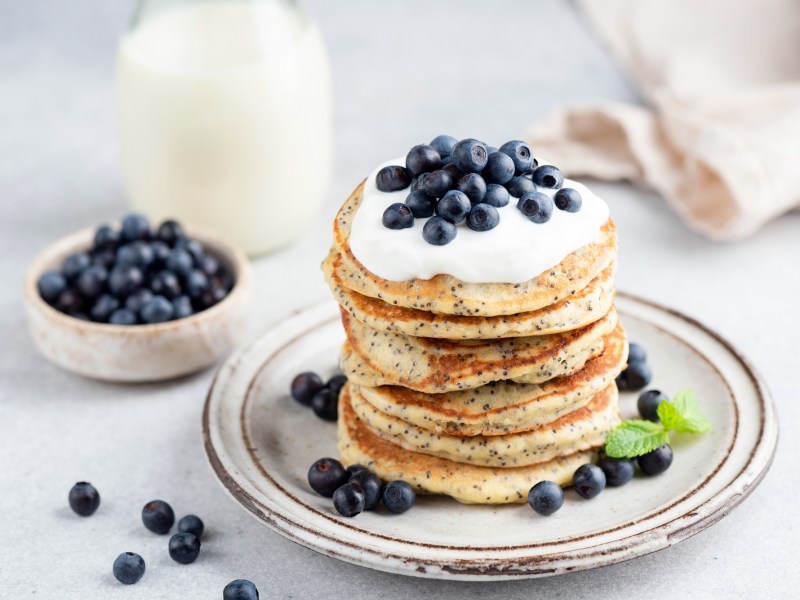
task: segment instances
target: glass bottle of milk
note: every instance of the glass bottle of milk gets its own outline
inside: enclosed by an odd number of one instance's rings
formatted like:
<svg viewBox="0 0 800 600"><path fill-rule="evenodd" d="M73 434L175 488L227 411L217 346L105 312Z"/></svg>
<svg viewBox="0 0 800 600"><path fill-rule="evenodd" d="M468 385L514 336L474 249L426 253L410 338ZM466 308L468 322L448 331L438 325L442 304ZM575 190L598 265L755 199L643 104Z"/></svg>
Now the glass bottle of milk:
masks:
<svg viewBox="0 0 800 600"><path fill-rule="evenodd" d="M328 57L318 28L293 0L143 0L138 3L130 27L120 40L117 65L117 84L123 175L132 206L156 220L170 217L213 228L241 246L250 255L261 254L293 240L318 211L325 195L333 163L332 88Z"/></svg>

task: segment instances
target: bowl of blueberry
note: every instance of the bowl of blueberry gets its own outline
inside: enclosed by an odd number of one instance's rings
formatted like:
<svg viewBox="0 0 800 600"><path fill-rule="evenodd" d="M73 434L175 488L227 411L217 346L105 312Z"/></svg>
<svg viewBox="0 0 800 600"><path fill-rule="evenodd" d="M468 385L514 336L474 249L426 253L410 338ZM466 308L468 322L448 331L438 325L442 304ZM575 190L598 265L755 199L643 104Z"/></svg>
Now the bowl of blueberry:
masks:
<svg viewBox="0 0 800 600"><path fill-rule="evenodd" d="M156 381L188 374L209 366L238 345L246 330L252 288L249 262L241 250L211 232L169 220L153 226L144 216L128 215L117 225L103 225L67 236L44 250L29 268L25 283L25 303L30 333L42 354L60 367L87 377L118 382Z"/></svg>

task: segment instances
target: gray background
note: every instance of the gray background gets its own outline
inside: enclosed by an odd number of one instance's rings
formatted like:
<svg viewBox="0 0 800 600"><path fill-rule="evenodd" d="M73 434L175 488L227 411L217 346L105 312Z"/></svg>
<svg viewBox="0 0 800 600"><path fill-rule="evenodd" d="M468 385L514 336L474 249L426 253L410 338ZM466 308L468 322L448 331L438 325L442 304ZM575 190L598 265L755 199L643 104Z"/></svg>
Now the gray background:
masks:
<svg viewBox="0 0 800 600"><path fill-rule="evenodd" d="M765 376L776 397L784 434L771 472L750 499L723 521L679 546L625 564L544 580L484 584L446 583L393 576L334 561L288 542L255 522L228 499L211 474L201 450L200 415L211 372L160 385L124 386L96 383L60 371L39 357L25 332L20 286L26 265L48 242L79 228L117 217L127 209L118 167L113 88L113 59L116 41L130 7L128 2L101 0L0 1L0 461L0 598L220 598L223 585L237 576L254 580L265 598L407 598L415 595L448 598L742 598L789 598L798 592L798 444L800 370L797 363L800 238L800 214L785 216L748 241L715 245L688 231L656 195L626 185L594 184L610 204L621 234L619 287L686 311L721 332L746 352ZM337 205L376 163L440 132L499 141L517 137L556 104L607 99L637 102L637 95L567 2L554 1L370 2L366 0L306 1L321 26L332 56L336 88L337 169L325 209L300 242L255 263L257 301L252 330L253 337L293 309L328 297L317 265L329 246L329 224ZM205 518L209 531L200 561L187 568L172 562L164 552L165 539L146 533L138 521L139 506L152 497L168 498L179 513L193 511ZM104 497L101 510L90 520L76 519L66 506L66 491L78 479L94 481ZM122 589L112 578L109 566L118 552L134 548L148 558L148 574L137 586Z"/></svg>

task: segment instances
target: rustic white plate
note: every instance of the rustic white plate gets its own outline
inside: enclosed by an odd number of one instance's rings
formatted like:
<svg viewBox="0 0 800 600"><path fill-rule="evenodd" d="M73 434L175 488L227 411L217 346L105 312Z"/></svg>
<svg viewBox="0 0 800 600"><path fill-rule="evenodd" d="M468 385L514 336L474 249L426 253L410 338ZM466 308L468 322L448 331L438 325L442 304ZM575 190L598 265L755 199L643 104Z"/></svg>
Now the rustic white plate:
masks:
<svg viewBox="0 0 800 600"><path fill-rule="evenodd" d="M631 339L644 345L655 373L653 385L671 395L683 387L692 387L715 427L708 435L674 437L675 458L671 469L656 478L638 477L622 488L609 488L589 502L568 491L563 508L550 518L538 516L526 505L466 506L444 497L419 497L415 508L401 516L372 511L347 520L336 513L330 500L312 493L305 479L309 465L320 456L336 456L336 425L322 421L287 395L293 375L309 369L332 375L343 336L336 304L324 304L296 314L252 345L233 355L218 373L209 393L203 419L204 445L213 470L233 499L260 521L295 542L332 557L376 569L422 577L469 580L538 577L603 566L653 552L686 539L719 520L749 495L769 468L777 440L777 424L773 404L762 381L729 343L697 322L677 312L620 293L617 306ZM636 393L622 393L623 417L635 416Z"/></svg>

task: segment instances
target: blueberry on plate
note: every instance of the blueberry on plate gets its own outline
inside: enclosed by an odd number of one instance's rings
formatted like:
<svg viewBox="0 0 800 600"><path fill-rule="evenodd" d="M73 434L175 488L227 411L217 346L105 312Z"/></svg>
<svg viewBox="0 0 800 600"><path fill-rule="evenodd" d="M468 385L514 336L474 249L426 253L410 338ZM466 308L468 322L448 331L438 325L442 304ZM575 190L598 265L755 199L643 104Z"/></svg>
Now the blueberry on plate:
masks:
<svg viewBox="0 0 800 600"><path fill-rule="evenodd" d="M397 514L403 513L409 510L415 504L416 498L416 494L410 485L403 481L397 480L386 483L383 487L381 495L381 499L385 507L391 512Z"/></svg>
<svg viewBox="0 0 800 600"><path fill-rule="evenodd" d="M451 188L454 180L448 170L440 169L427 174L424 178L423 183L423 189L425 193L434 198L439 198L445 195Z"/></svg>
<svg viewBox="0 0 800 600"><path fill-rule="evenodd" d="M538 186L554 189L560 188L563 183L564 179L563 175L559 169L551 165L543 165L536 168L532 174L532 181Z"/></svg>
<svg viewBox="0 0 800 600"><path fill-rule="evenodd" d="M528 499L528 503L533 510L540 515L547 516L551 515L562 507L564 500L564 493L562 487L553 482L545 480L536 484L529 490Z"/></svg>
<svg viewBox="0 0 800 600"><path fill-rule="evenodd" d="M487 187L485 182L481 175L474 173L467 173L458 180L456 185L456 189L464 193L472 204L476 204L482 202L485 196Z"/></svg>
<svg viewBox="0 0 800 600"><path fill-rule="evenodd" d="M144 277L141 269L135 266L129 265L118 265L113 268L109 274L108 283L111 293L120 298L126 297L141 287L144 282Z"/></svg>
<svg viewBox="0 0 800 600"><path fill-rule="evenodd" d="M536 189L534 184L529 177L523 175L519 175L512 178L505 186L510 195L519 198L526 194L535 192Z"/></svg>
<svg viewBox="0 0 800 600"><path fill-rule="evenodd" d="M412 174L409 170L402 166L395 165L383 167L376 175L376 185L379 191L384 192L393 192L407 188L411 184Z"/></svg>
<svg viewBox="0 0 800 600"><path fill-rule="evenodd" d="M334 395L338 396L342 388L348 381L347 376L343 374L337 374L330 378L325 385L329 388Z"/></svg>
<svg viewBox="0 0 800 600"><path fill-rule="evenodd" d="M634 465L632 460L628 459L618 459L605 456L597 464L603 472L608 486L616 487L624 485L630 481L634 475Z"/></svg>
<svg viewBox="0 0 800 600"><path fill-rule="evenodd" d="M468 138L457 142L453 149L452 154L453 163L463 172L469 172L478 173L482 171L486 165L488 157L488 153L485 144L475 139Z"/></svg>
<svg viewBox="0 0 800 600"><path fill-rule="evenodd" d="M488 155L487 164L482 173L486 180L493 183L504 184L510 181L515 176L515 164L510 156L502 152L495 152Z"/></svg>
<svg viewBox="0 0 800 600"><path fill-rule="evenodd" d="M564 211L574 213L579 212L582 206L582 198L579 192L572 188L562 188L554 195L554 202L557 208Z"/></svg>
<svg viewBox="0 0 800 600"><path fill-rule="evenodd" d="M549 196L540 192L525 193L518 201L517 207L520 211L525 216L534 223L543 224L550 220L553 210L553 203Z"/></svg>
<svg viewBox="0 0 800 600"><path fill-rule="evenodd" d="M518 140L514 140L505 143L499 147L500 152L510 157L514 165L516 174L521 175L527 173L531 168L533 161L533 153L529 145L523 141Z"/></svg>
<svg viewBox="0 0 800 600"><path fill-rule="evenodd" d="M442 163L440 154L431 146L424 144L420 144L411 148L406 157L406 168L415 176L425 172L430 172L439 169Z"/></svg>
<svg viewBox="0 0 800 600"><path fill-rule="evenodd" d="M259 600L259 594L257 588L251 581L243 579L236 579L227 584L223 591L223 600Z"/></svg>
<svg viewBox="0 0 800 600"><path fill-rule="evenodd" d="M448 135L438 135L430 142L430 146L437 151L441 158L449 157L458 141L456 138Z"/></svg>
<svg viewBox="0 0 800 600"><path fill-rule="evenodd" d="M291 383L290 389L291 395L294 399L303 405L310 406L313 398L316 393L325 387L321 378L315 372L304 372L295 376Z"/></svg>
<svg viewBox="0 0 800 600"><path fill-rule="evenodd" d="M169 540L168 547L170 557L175 561L181 564L189 564L195 561L199 555L201 544L199 539L190 532L174 534Z"/></svg>
<svg viewBox="0 0 800 600"><path fill-rule="evenodd" d="M185 295L180 295L172 299L175 319L181 319L186 318L195 313L190 298Z"/></svg>
<svg viewBox="0 0 800 600"><path fill-rule="evenodd" d="M120 304L118 299L114 296L107 294L102 294L95 302L89 312L89 315L92 321L103 323L109 322L112 314L119 309Z"/></svg>
<svg viewBox="0 0 800 600"><path fill-rule="evenodd" d="M62 273L68 282L75 280L80 274L85 269L91 264L91 260L89 254L85 252L78 252L70 255L62 262Z"/></svg>
<svg viewBox="0 0 800 600"><path fill-rule="evenodd" d="M311 407L316 416L324 420L335 422L338 418L338 394L335 394L329 387L324 387L317 392L312 399Z"/></svg>
<svg viewBox="0 0 800 600"><path fill-rule="evenodd" d="M169 321L174 317L174 308L171 302L165 296L157 295L144 304L140 312L140 317L143 322L147 324L154 324Z"/></svg>
<svg viewBox="0 0 800 600"><path fill-rule="evenodd" d="M423 239L429 244L441 246L449 243L457 236L457 229L455 225L440 216L433 216L427 221L423 227Z"/></svg>
<svg viewBox="0 0 800 600"><path fill-rule="evenodd" d="M49 304L55 303L60 295L67 289L67 281L63 274L54 271L50 271L43 274L37 282L38 291L43 300Z"/></svg>
<svg viewBox="0 0 800 600"><path fill-rule="evenodd" d="M341 463L337 460L332 458L327 457L317 460L310 468L308 474L308 482L311 488L322 496L332 497L334 492L348 481L349 475Z"/></svg>
<svg viewBox="0 0 800 600"><path fill-rule="evenodd" d="M348 477L352 477L355 474L364 471L368 471L367 467L359 464L355 464L346 468L347 474L348 472Z"/></svg>
<svg viewBox="0 0 800 600"><path fill-rule="evenodd" d="M150 236L150 225L148 220L144 216L136 214L132 214L122 218L121 237L122 241L127 242L138 240L147 240Z"/></svg>
<svg viewBox="0 0 800 600"><path fill-rule="evenodd" d="M628 363L641 362L646 362L647 358L646 352L643 346L632 341L629 345Z"/></svg>
<svg viewBox="0 0 800 600"><path fill-rule="evenodd" d="M335 490L332 496L334 507L343 517L353 517L364 511L365 507L365 494L361 487L355 483L346 483Z"/></svg>
<svg viewBox="0 0 800 600"><path fill-rule="evenodd" d="M174 511L169 504L161 500L153 500L144 505L141 515L144 526L149 530L158 534L164 534L168 533L175 521Z"/></svg>
<svg viewBox="0 0 800 600"><path fill-rule="evenodd" d="M465 220L471 209L471 204L469 199L464 193L457 190L451 190L444 195L437 204L437 214L453 224L457 224Z"/></svg>
<svg viewBox="0 0 800 600"><path fill-rule="evenodd" d="M111 313L108 320L109 324L127 326L136 325L138 322L138 318L137 313L127 308L119 308Z"/></svg>
<svg viewBox="0 0 800 600"><path fill-rule="evenodd" d="M390 204L385 210L382 217L382 224L388 229L398 230L412 227L414 223L414 215L411 209L403 203L398 203Z"/></svg>
<svg viewBox="0 0 800 600"><path fill-rule="evenodd" d="M183 517L178 521L178 531L181 533L190 533L200 539L204 531L204 523L198 516L191 514Z"/></svg>
<svg viewBox="0 0 800 600"><path fill-rule="evenodd" d="M616 380L619 391L637 391L642 389L649 385L652 379L652 372L649 366L646 362L629 362L627 368L618 376Z"/></svg>
<svg viewBox="0 0 800 600"><path fill-rule="evenodd" d="M578 495L586 499L590 499L595 497L606 487L606 476L601 468L591 463L586 463L578 468L573 475L572 485Z"/></svg>
<svg viewBox="0 0 800 600"><path fill-rule="evenodd" d="M473 206L467 218L467 226L474 231L487 231L496 227L500 221L500 217L496 208L486 203L480 203Z"/></svg>
<svg viewBox="0 0 800 600"><path fill-rule="evenodd" d="M194 267L194 258L188 249L178 247L171 250L166 260L166 268L179 276L188 276Z"/></svg>
<svg viewBox="0 0 800 600"><path fill-rule="evenodd" d="M497 208L504 207L509 203L510 195L507 189L501 185L494 183L487 184L487 190L483 202Z"/></svg>
<svg viewBox="0 0 800 600"><path fill-rule="evenodd" d="M143 576L145 572L145 562L141 556L132 552L126 552L119 555L114 561L112 571L115 578L120 582L127 585L131 585L137 583Z"/></svg>
<svg viewBox="0 0 800 600"><path fill-rule="evenodd" d="M646 454L639 456L637 460L639 467L644 474L650 476L654 476L662 473L668 469L672 463L673 459L673 452L670 446L666 444Z"/></svg>
<svg viewBox="0 0 800 600"><path fill-rule="evenodd" d="M125 301L125 307L137 314L139 312L146 302L153 298L154 295L152 291L146 288L141 288L129 295Z"/></svg>
<svg viewBox="0 0 800 600"><path fill-rule="evenodd" d="M364 510L374 510L378 503L381 497L382 482L377 476L367 470L363 470L350 475L348 483L354 483L360 486L364 494L365 499Z"/></svg>
<svg viewBox="0 0 800 600"><path fill-rule="evenodd" d="M105 289L108 279L108 272L104 267L96 265L90 265L78 276L76 284L79 291L85 298L90 299L98 297Z"/></svg>
<svg viewBox="0 0 800 600"><path fill-rule="evenodd" d="M174 246L176 242L186 237L182 227L176 220L166 220L159 225L156 234L156 238L170 246Z"/></svg>
<svg viewBox="0 0 800 600"><path fill-rule="evenodd" d="M98 227L95 232L93 247L96 250L115 250L120 241L120 233L109 225L105 224Z"/></svg>
<svg viewBox="0 0 800 600"><path fill-rule="evenodd" d="M164 270L156 273L150 277L149 286L151 292L153 296L158 295L162 296L168 299L172 299L183 293L183 290L177 275L170 271ZM146 302L146 301L142 303L142 308ZM153 299L151 297L148 301Z"/></svg>
<svg viewBox="0 0 800 600"><path fill-rule="evenodd" d="M100 502L100 495L96 488L87 482L77 482L70 490L68 496L68 501L71 508L75 513L81 516L91 516L98 509Z"/></svg>
<svg viewBox="0 0 800 600"><path fill-rule="evenodd" d="M643 419L649 420L655 422L659 422L660 420L657 411L658 405L663 401L668 401L669 399L665 394L658 390L649 390L642 393L639 397L637 403L637 408Z"/></svg>

